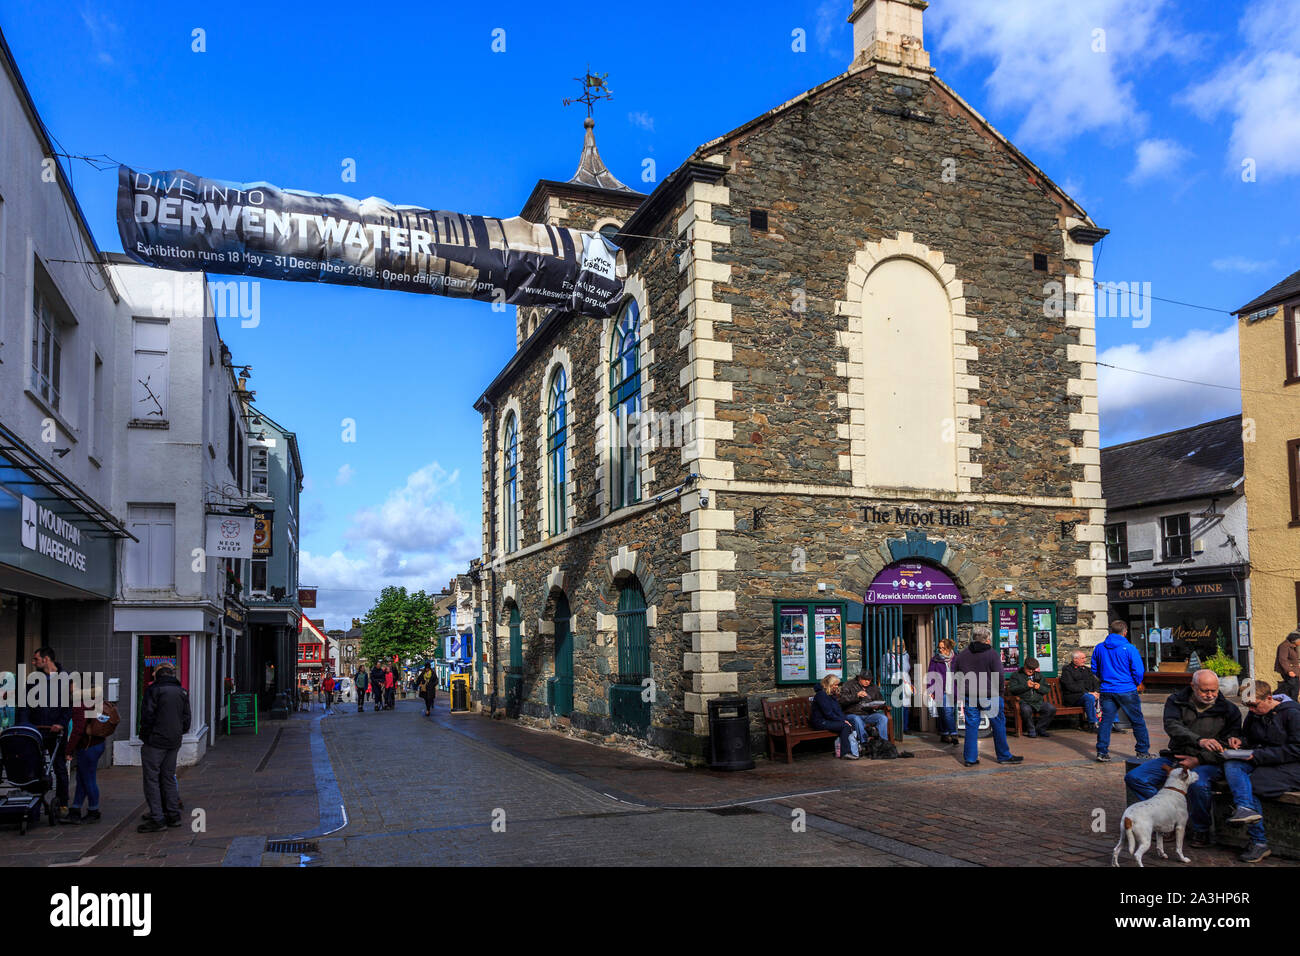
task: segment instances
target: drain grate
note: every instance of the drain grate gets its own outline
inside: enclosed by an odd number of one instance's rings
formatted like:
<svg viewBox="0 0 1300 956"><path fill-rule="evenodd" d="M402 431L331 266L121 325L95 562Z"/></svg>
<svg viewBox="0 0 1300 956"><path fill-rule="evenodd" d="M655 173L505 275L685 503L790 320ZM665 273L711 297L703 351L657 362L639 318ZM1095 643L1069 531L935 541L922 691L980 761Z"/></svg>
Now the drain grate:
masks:
<svg viewBox="0 0 1300 956"><path fill-rule="evenodd" d="M318 843L311 841L270 840L266 843L265 852L290 854L295 853L312 853L319 852Z"/></svg>
<svg viewBox="0 0 1300 956"><path fill-rule="evenodd" d="M762 812L749 806L730 806L732 807L711 808L708 812L715 815L722 816L729 816L752 815Z"/></svg>

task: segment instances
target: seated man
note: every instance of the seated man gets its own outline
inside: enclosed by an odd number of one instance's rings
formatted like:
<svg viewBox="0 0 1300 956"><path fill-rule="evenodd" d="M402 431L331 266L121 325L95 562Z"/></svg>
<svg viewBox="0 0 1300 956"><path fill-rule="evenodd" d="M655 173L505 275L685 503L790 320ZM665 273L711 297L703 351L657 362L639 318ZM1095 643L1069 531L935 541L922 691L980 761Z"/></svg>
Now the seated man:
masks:
<svg viewBox="0 0 1300 956"><path fill-rule="evenodd" d="M1018 697L1023 720L1027 728L1026 737L1049 737L1048 728L1052 719L1056 712L1054 705L1047 700L1045 684L1039 674L1039 662L1034 658L1027 658L1021 668L1006 679L1006 695Z"/></svg>
<svg viewBox="0 0 1300 956"><path fill-rule="evenodd" d="M856 726L860 740L864 742L868 739L867 726L874 726L881 740L888 740L888 718L885 711L887 705L879 688L873 682L870 674L864 670L841 687L839 694L839 701L847 719Z"/></svg>
<svg viewBox="0 0 1300 956"><path fill-rule="evenodd" d="M1100 701L1099 697L1100 681L1090 668L1087 654L1081 650L1076 650L1072 655L1070 664L1062 669L1059 679L1059 684L1063 706L1068 707L1081 707L1084 712L1085 729L1095 732L1100 716Z"/></svg>
<svg viewBox="0 0 1300 956"><path fill-rule="evenodd" d="M1163 786L1166 776L1175 764L1197 771L1198 779L1189 790L1187 797L1191 846L1210 846L1211 808L1210 784L1224 776L1222 751L1240 739L1242 722L1239 709L1220 694L1218 677L1211 670L1201 669L1193 675L1192 684L1173 693L1166 700L1163 717L1165 730L1169 737L1172 757L1149 760L1126 774L1125 781L1140 799L1150 799Z"/></svg>
<svg viewBox="0 0 1300 956"><path fill-rule="evenodd" d="M1224 763L1224 773L1232 792L1236 809L1227 823L1248 825L1249 844L1240 857L1243 862L1256 863L1270 855L1259 802L1259 797L1272 798L1300 787L1300 704L1283 696L1274 697L1272 686L1258 679L1254 684L1254 694L1247 703L1248 713L1243 725L1241 739L1230 739L1231 747L1251 749L1251 756L1248 760L1227 759Z"/></svg>

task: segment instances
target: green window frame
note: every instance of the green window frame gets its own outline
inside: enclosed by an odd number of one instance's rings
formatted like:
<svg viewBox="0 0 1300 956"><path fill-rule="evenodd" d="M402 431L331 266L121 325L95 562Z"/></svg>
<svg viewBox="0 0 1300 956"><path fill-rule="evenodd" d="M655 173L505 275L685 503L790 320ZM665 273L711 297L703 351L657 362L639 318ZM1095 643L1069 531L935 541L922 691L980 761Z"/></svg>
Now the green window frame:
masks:
<svg viewBox="0 0 1300 956"><path fill-rule="evenodd" d="M549 524L550 534L557 534L567 530L566 500L567 478L565 459L567 440L567 374L562 366L556 369L551 381L547 422L547 449Z"/></svg>
<svg viewBox="0 0 1300 956"><path fill-rule="evenodd" d="M641 457L639 441L632 440L638 434L641 409L641 373L639 360L640 317L638 305L634 299L628 299L619 315L611 341L609 363L611 426L612 431L610 472L611 482L611 510L640 502Z"/></svg>
<svg viewBox="0 0 1300 956"><path fill-rule="evenodd" d="M521 670L523 666L521 632L521 614L517 606L511 606L509 618L509 667Z"/></svg>
<svg viewBox="0 0 1300 956"><path fill-rule="evenodd" d="M775 599L773 603L773 623L774 673L776 686L801 686L816 685L825 674L834 674L843 682L846 666L848 602L829 600L793 600ZM838 652L828 661L827 654L828 646L838 644ZM793 670L801 663L804 670L802 676L796 675ZM831 622L836 616L838 620L837 626ZM818 633L820 623L822 632L820 639Z"/></svg>
<svg viewBox="0 0 1300 956"><path fill-rule="evenodd" d="M507 418L505 432L504 492L505 552L513 552L519 548L518 533L518 429L516 417L511 413Z"/></svg>

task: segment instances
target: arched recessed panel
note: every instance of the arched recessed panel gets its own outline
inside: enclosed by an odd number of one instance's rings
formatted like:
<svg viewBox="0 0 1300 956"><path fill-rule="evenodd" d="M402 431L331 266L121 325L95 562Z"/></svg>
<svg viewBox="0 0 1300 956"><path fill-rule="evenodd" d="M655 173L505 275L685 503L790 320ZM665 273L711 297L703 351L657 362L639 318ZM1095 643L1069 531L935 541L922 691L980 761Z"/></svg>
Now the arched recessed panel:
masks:
<svg viewBox="0 0 1300 956"><path fill-rule="evenodd" d="M900 257L883 261L868 275L863 294L863 340L865 364L865 396L867 479L869 485L952 491L958 490L953 322L947 291L932 271L914 260Z"/></svg>

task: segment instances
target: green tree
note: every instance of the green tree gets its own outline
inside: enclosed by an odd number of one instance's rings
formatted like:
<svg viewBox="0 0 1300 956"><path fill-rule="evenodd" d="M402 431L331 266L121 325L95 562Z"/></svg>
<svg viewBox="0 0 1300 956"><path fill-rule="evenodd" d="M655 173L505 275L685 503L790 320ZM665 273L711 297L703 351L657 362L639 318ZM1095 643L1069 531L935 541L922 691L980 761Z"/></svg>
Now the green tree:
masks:
<svg viewBox="0 0 1300 956"><path fill-rule="evenodd" d="M389 586L383 589L378 600L362 620L362 635L359 652L362 657L371 662L390 660L396 654L402 662L413 661L423 664L432 659L433 648L437 645L437 620L432 601L423 590L409 594L404 587Z"/></svg>

